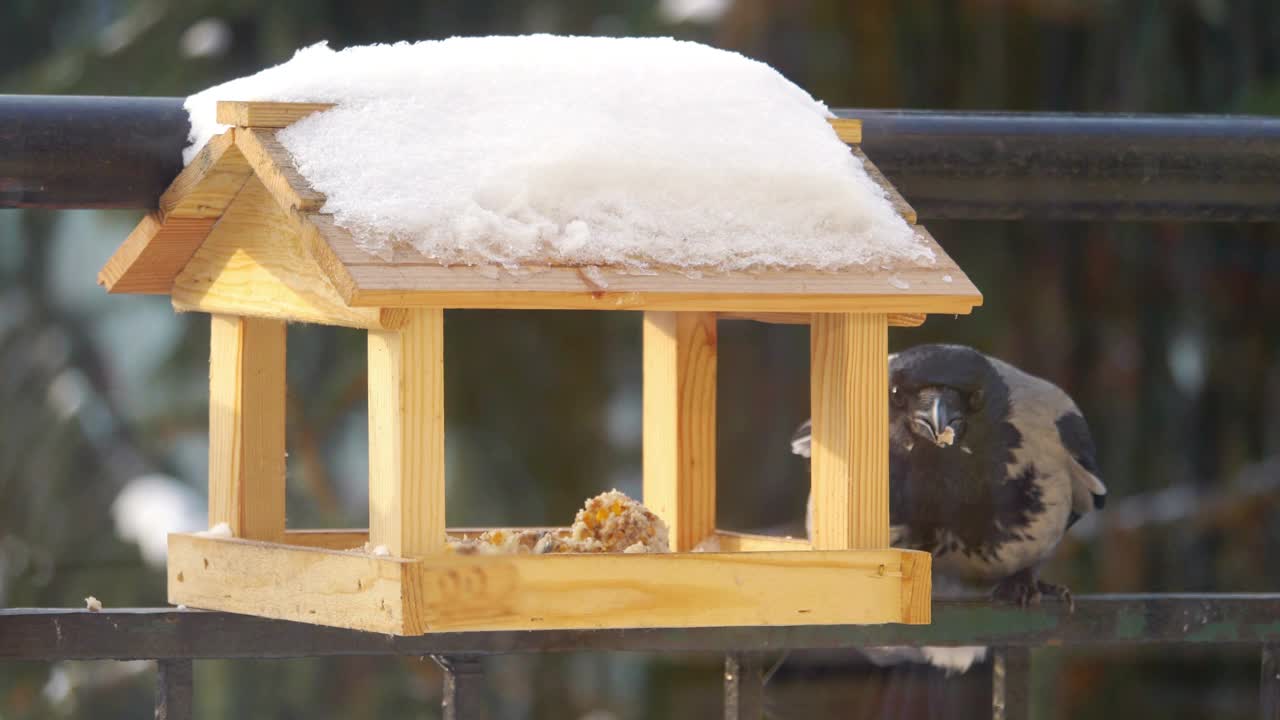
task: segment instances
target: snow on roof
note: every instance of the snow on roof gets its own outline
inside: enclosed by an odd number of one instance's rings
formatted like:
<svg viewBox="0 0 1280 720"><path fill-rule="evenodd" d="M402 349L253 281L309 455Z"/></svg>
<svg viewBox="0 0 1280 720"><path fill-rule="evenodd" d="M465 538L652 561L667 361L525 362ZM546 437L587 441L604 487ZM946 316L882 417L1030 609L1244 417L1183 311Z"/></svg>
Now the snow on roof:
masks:
<svg viewBox="0 0 1280 720"><path fill-rule="evenodd" d="M934 253L899 216L829 125L827 108L768 66L728 51L666 38L598 38L537 35L456 39L354 47L336 52L323 43L300 50L289 62L203 91L187 99L193 129L186 160L223 128L214 121L217 100L257 100L336 103L336 108L302 119L278 135L304 177L328 199L324 209L366 249L384 256L394 242L409 242L425 255L450 264L550 264L726 270L801 268L832 270L855 265L928 265Z"/></svg>

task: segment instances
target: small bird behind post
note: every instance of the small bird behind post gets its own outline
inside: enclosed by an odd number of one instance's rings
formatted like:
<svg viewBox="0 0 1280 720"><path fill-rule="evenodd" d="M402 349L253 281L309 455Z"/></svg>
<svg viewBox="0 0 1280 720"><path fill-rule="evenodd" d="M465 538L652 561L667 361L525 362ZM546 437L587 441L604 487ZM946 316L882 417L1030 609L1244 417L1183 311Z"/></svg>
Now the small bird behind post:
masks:
<svg viewBox="0 0 1280 720"><path fill-rule="evenodd" d="M1095 446L1083 416L1069 396L1057 386L966 346L925 344L890 356L890 507L891 541L894 546L931 552L937 579L994 585L993 598L1024 606L1038 604L1044 595L1057 597L1075 609L1068 588L1041 581L1038 571L1071 526L1085 514L1104 505L1106 490L1098 475ZM806 421L792 439L793 453L810 456L810 422Z"/></svg>

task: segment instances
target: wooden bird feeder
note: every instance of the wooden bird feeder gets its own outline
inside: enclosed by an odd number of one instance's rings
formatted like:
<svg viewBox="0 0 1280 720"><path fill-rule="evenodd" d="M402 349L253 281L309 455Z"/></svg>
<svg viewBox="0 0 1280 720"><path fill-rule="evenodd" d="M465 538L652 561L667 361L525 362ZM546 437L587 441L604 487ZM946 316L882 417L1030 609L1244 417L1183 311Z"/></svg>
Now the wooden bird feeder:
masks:
<svg viewBox="0 0 1280 720"><path fill-rule="evenodd" d="M802 271L714 274L695 279L676 272L632 276L604 269L607 287L573 267L549 267L520 279L477 267L443 266L402 247L388 260L366 253L321 208L326 198L312 189L276 138L277 130L328 105L221 102L216 114L231 129L211 140L161 197L158 210L141 220L98 277L111 293L169 294L176 310L211 314L209 524L228 523L234 537L177 533L169 538L168 591L170 603L401 635L465 630L900 623L930 622L930 555L889 547L887 328L919 325L927 313L969 313L982 296L922 227L914 228L938 256L928 268L857 269L837 274ZM443 311L448 308L644 311L643 502L670 525L671 554L457 555L446 551L443 383ZM813 541L718 531L715 516L717 320L741 318L811 325ZM285 519L285 323L316 323L368 330L369 529L336 531L287 529ZM869 171L913 226L916 215L863 156ZM857 120L833 122L856 154L862 131ZM719 552L691 553L697 544L715 536ZM389 556L350 550L385 545Z"/></svg>

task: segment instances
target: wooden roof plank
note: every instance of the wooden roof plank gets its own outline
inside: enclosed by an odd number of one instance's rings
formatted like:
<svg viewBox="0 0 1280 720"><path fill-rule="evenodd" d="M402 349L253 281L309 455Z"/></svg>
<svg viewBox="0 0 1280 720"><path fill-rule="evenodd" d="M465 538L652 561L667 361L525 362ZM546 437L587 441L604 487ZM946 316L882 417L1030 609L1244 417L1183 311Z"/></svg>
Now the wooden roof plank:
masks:
<svg viewBox="0 0 1280 720"><path fill-rule="evenodd" d="M209 218L169 218L166 222L158 211L144 217L98 273L98 281L109 293L168 294L174 278L198 248L217 221Z"/></svg>
<svg viewBox="0 0 1280 720"><path fill-rule="evenodd" d="M211 139L179 174L159 199L159 209L164 217L188 217L217 218L224 212L252 172L252 168L235 145L235 130L229 130Z"/></svg>
<svg viewBox="0 0 1280 720"><path fill-rule="evenodd" d="M240 127L269 128L284 128L305 117L334 107L333 103L291 103L260 101L217 101L216 106L216 119L218 123Z"/></svg>
<svg viewBox="0 0 1280 720"><path fill-rule="evenodd" d="M354 308L348 307L301 243L298 220L278 206L266 186L256 177L248 182L219 222L172 283L172 302L177 311L202 311L379 330L400 328L408 315L402 309L384 313L380 308Z"/></svg>
<svg viewBox="0 0 1280 720"><path fill-rule="evenodd" d="M353 259L349 252L357 247L346 230L336 225L332 216L313 213L302 217L302 244L312 258L326 275L344 301L349 304L358 288L346 264ZM366 255L361 251L360 257L373 257Z"/></svg>
<svg viewBox="0 0 1280 720"><path fill-rule="evenodd" d="M590 310L658 310L757 313L790 312L821 313L877 313L968 314L983 301L980 296L835 293L788 294L728 293L708 289L701 292L650 292L622 289L599 291L561 291L514 289L494 289L483 281L470 283L466 289L442 290L420 290L377 287L375 279L368 288L359 291L352 302L352 307L439 307L457 309ZM443 284L456 284L458 271L467 272L468 268L415 268L429 271L430 279L412 272L408 273L414 280L437 279ZM356 281L369 281L356 269Z"/></svg>
<svg viewBox="0 0 1280 720"><path fill-rule="evenodd" d="M225 100L216 102L216 119L218 123L238 127L265 128L283 128L313 114L334 108L334 103L314 103L259 101L233 101ZM847 144L860 144L862 140L862 121L855 118L829 118L828 122L836 132L838 137Z"/></svg>
<svg viewBox="0 0 1280 720"><path fill-rule="evenodd" d="M860 144L862 140L862 124L861 120L849 118L829 118L828 121L835 131L837 135L844 143L852 145Z"/></svg>
<svg viewBox="0 0 1280 720"><path fill-rule="evenodd" d="M873 182L883 189L886 193L887 198L898 214L906 220L909 224L916 225L918 221L917 213L896 188L887 179L875 164L863 152L860 147L854 146L850 150L861 162L864 169Z"/></svg>
<svg viewBox="0 0 1280 720"><path fill-rule="evenodd" d="M383 258L362 250L345 230L330 223L322 237L333 260L343 266L353 288L343 296L351 306L427 306L509 309L550 309L691 310L752 313L885 312L897 314L950 313L966 314L981 303L981 293L924 228L916 225L913 230L935 251L936 263L925 266L905 266L891 269L859 268L839 273L788 270L756 273L705 273L699 276L668 269L642 275L605 267L590 275L604 278L603 286L577 267L527 267L514 275L497 267L443 266L405 246L396 246Z"/></svg>
<svg viewBox="0 0 1280 720"><path fill-rule="evenodd" d="M296 167L289 153L279 141L275 130L250 128L236 130L236 143L255 172L283 209L304 212L317 210L325 203L326 197L315 190Z"/></svg>
<svg viewBox="0 0 1280 720"><path fill-rule="evenodd" d="M722 312L717 314L720 319L739 320L749 320L773 324L794 324L809 325L812 319L812 313L756 312ZM888 313L888 325L894 327L918 327L925 322L927 315L923 313Z"/></svg>
<svg viewBox="0 0 1280 720"><path fill-rule="evenodd" d="M235 145L233 130L213 138L178 176L160 199L160 209L144 217L98 273L98 282L112 293L164 294L169 292L173 279L195 252L252 173L251 169Z"/></svg>
<svg viewBox="0 0 1280 720"><path fill-rule="evenodd" d="M297 231L291 241L302 257L293 259L324 281L342 307L380 314L346 322L394 324L404 313L394 308L422 306L515 308L674 309L743 313L759 317L804 317L813 312L884 312L892 315L896 324L917 325L925 312L966 313L981 302L981 294L922 226L914 229L936 252L937 263L925 267L857 268L838 273L789 270L754 273L706 273L701 276L672 269L644 275L604 267L598 273L575 267L529 267L515 274L493 267L444 267L404 246L397 246L384 258L366 252L328 216L317 212L326 199L304 179L272 129L331 106L325 104L259 103L219 103L219 119L242 126L213 140L165 193L162 212L145 219L102 271L101 280L113 291L165 293L220 216L225 215L244 177L253 176ZM853 150L904 217L913 222L915 213L856 146ZM853 144L860 140L860 121L837 119L831 123L842 139ZM132 267L140 263L148 272L136 273Z"/></svg>

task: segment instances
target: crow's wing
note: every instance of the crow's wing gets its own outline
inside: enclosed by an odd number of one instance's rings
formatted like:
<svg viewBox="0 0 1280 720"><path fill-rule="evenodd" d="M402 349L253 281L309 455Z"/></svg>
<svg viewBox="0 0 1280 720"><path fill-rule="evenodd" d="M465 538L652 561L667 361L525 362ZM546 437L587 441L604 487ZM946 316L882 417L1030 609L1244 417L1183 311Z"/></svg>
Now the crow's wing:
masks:
<svg viewBox="0 0 1280 720"><path fill-rule="evenodd" d="M1023 436L1034 435L1042 439L1045 453L1052 444L1060 445L1065 455L1063 463L1071 484L1071 510L1068 527L1084 515L1103 506L1108 491L1099 478L1095 446L1087 424L1075 403L1061 388L1043 379L1028 374L1015 367L997 359L988 357L1011 391L1010 421Z"/></svg>
<svg viewBox="0 0 1280 720"><path fill-rule="evenodd" d="M1072 508L1071 525L1087 512L1104 507L1107 492L1106 488L1098 476L1099 471L1096 456L1096 448L1087 424L1082 415L1076 411L1070 411L1060 416L1055 422L1061 442L1073 461L1072 473Z"/></svg>

